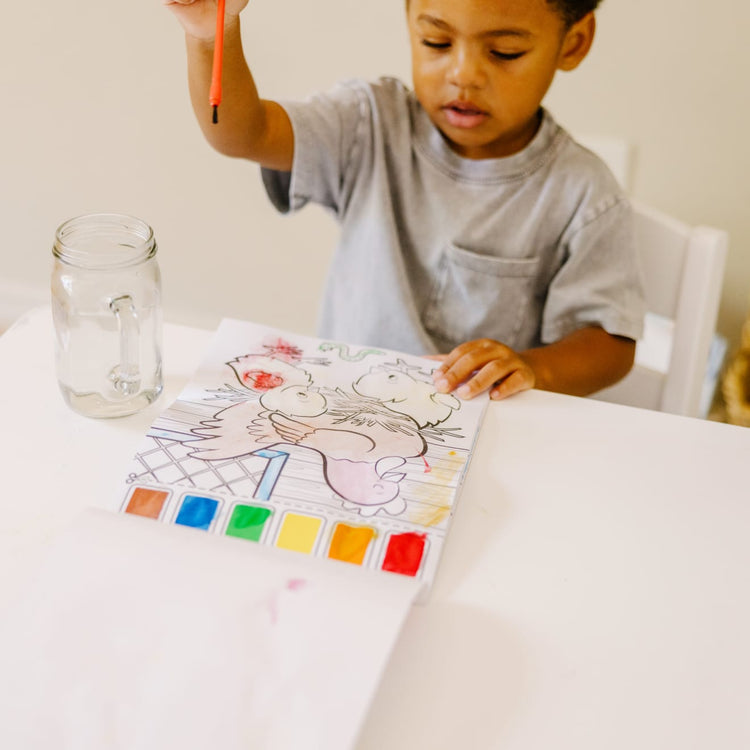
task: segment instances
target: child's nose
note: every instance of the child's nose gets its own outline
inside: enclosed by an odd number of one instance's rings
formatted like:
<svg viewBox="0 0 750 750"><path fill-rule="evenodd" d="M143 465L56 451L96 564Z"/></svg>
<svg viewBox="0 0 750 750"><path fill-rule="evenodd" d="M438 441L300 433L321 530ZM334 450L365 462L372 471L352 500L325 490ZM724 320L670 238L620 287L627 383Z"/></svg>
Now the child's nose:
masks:
<svg viewBox="0 0 750 750"><path fill-rule="evenodd" d="M482 86L484 81L484 72L479 56L473 51L457 45L454 49L454 54L452 55L449 73L449 82L459 88L478 88Z"/></svg>

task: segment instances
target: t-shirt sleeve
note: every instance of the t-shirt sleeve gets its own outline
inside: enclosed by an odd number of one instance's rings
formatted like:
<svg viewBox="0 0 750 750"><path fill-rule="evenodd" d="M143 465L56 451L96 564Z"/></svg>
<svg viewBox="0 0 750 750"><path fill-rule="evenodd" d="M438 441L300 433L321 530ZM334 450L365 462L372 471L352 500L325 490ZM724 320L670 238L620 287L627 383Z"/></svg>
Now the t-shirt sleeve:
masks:
<svg viewBox="0 0 750 750"><path fill-rule="evenodd" d="M571 224L563 239L566 249L566 259L550 283L543 316L541 336L543 343L552 343L585 326L599 325L609 333L637 340L642 335L645 306L640 270L637 261L634 235L632 206L625 197L613 196Z"/></svg>
<svg viewBox="0 0 750 750"><path fill-rule="evenodd" d="M292 172L283 172L267 169L261 171L263 183L274 206L283 213L299 209L309 201L319 203L340 215L345 211L358 171L357 165L371 137L371 105L362 85L355 81L340 83L328 92L316 95L305 101L281 103L290 118L294 135L294 151Z"/></svg>

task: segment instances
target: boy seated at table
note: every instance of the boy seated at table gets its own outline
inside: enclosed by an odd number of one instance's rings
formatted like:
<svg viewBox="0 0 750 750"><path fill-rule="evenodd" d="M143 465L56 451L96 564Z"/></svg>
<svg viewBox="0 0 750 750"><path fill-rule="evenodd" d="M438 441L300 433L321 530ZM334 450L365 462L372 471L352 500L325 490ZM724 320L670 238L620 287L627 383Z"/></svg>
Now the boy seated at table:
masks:
<svg viewBox="0 0 750 750"><path fill-rule="evenodd" d="M319 336L442 358L435 375L437 390L469 398L488 389L495 400L532 387L578 395L590 394L621 379L632 367L636 339L641 335L644 307L633 242L631 206L613 176L597 157L573 141L541 104L557 70L573 71L587 55L594 37L596 0L407 0L406 9L412 56L413 92L397 80L349 81L304 102L280 103L259 98L241 43L240 14L249 0L226 0L223 99L217 124L208 103L214 47L216 0L165 0L186 31L190 93L195 114L208 142L221 153L259 162L267 191L276 208L286 213L314 200L333 211L341 224L341 239L330 269L319 327Z"/></svg>

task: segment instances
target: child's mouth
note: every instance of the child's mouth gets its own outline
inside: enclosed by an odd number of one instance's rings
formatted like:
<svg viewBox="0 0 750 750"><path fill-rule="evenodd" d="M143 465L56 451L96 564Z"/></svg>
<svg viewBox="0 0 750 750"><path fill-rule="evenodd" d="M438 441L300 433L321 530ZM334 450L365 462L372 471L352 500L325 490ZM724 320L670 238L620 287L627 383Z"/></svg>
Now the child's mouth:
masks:
<svg viewBox="0 0 750 750"><path fill-rule="evenodd" d="M470 102L454 101L444 106L443 110L450 125L459 128L468 129L476 127L484 122L489 116L489 114Z"/></svg>

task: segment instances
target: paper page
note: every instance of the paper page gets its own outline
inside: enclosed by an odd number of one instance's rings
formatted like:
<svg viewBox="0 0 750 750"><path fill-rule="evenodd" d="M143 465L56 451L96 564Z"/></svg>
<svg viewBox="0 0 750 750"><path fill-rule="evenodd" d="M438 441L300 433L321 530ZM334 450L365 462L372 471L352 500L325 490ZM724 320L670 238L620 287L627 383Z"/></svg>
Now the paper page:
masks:
<svg viewBox="0 0 750 750"><path fill-rule="evenodd" d="M157 419L134 459L118 509L125 512L279 548L418 578L427 588L433 580L457 498L487 402L486 397L465 401L434 391L431 374L437 362L385 350L356 347L295 335L238 320L223 320L199 370L178 399Z"/></svg>
<svg viewBox="0 0 750 750"><path fill-rule="evenodd" d="M148 521L94 509L85 512L55 543L36 580L29 586L24 600L0 628L0 747L30 750L147 750L220 748L226 750L344 749L352 746L393 645L419 585L413 578L382 574Z"/></svg>

